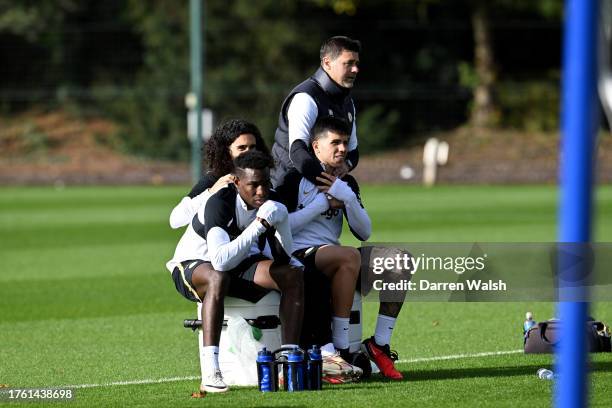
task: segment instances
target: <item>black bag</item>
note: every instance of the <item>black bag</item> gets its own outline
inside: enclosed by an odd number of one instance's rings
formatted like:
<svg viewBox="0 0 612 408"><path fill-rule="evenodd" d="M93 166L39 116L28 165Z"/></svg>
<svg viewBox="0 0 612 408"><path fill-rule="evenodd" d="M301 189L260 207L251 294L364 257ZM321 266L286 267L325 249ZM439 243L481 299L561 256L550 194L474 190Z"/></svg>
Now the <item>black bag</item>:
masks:
<svg viewBox="0 0 612 408"><path fill-rule="evenodd" d="M560 326L560 320L548 320L550 321L541 322L532 327L524 336L524 351L526 354L537 353L555 353L555 347L559 344ZM587 342L590 352L611 352L611 345L609 329L604 323L597 321L587 321L585 327L587 334Z"/></svg>

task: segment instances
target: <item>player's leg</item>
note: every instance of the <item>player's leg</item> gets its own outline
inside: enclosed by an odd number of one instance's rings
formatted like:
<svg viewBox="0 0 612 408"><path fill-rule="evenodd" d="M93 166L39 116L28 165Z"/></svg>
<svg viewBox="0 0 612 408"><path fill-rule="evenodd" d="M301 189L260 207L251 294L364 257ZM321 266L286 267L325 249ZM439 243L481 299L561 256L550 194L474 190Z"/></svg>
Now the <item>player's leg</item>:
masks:
<svg viewBox="0 0 612 408"><path fill-rule="evenodd" d="M394 362L398 359L397 353L390 349L390 344L391 336L393 332L397 317L402 307L403 303L393 302L381 302L379 308L374 335L362 342L362 351L377 365L384 377L396 380L402 380L404 375L395 368Z"/></svg>
<svg viewBox="0 0 612 408"><path fill-rule="evenodd" d="M403 302L386 302L380 301L379 308L378 318L374 336L376 340L377 344L390 344L391 337L396 320L403 306Z"/></svg>
<svg viewBox="0 0 612 408"><path fill-rule="evenodd" d="M330 245L319 247L314 255L314 267L329 279L331 288L332 304L332 343L326 344L322 347L324 379L328 382L333 383L351 382L361 377L363 373L362 369L347 362L349 358L349 332L350 316L354 295L354 291L360 268L360 255L356 248Z"/></svg>
<svg viewBox="0 0 612 408"><path fill-rule="evenodd" d="M279 315L282 327L282 332L281 334L283 345L290 346L297 346L299 342L303 316L304 299L303 270L298 267L286 264L282 265L275 264L270 260L258 262L254 277L254 283L265 288L278 290L282 293L279 308Z"/></svg>
<svg viewBox="0 0 612 408"><path fill-rule="evenodd" d="M335 348L343 351L348 350L349 344L348 327L349 329L349 319L354 296L354 290L360 270L361 259L359 251L352 247L328 245L320 248L316 251L315 262L316 268L329 278L331 283L332 299L332 337Z"/></svg>
<svg viewBox="0 0 612 408"><path fill-rule="evenodd" d="M323 358L323 381L332 384L339 384L352 381L359 376L359 367L355 367L344 360L336 350L332 341L331 321L332 315L330 279L318 270L315 265L316 253L320 247L316 246L298 250L293 254L304 266L304 280L305 284L304 293L304 316L302 328L301 342L304 347L315 345L320 346Z"/></svg>
<svg viewBox="0 0 612 408"><path fill-rule="evenodd" d="M379 293L380 302L375 331L373 336L363 341L362 349L377 366L385 377L396 380L402 380L404 375L395 368L394 363L397 359L397 353L390 349L390 343L397 317L401 311L406 293L405 291L396 291L390 294ZM369 261L374 257L394 258L398 255L403 256L404 252L394 248L372 247L360 247L362 258L362 279L365 278L365 293L370 288L374 279L380 279L381 275L374 277ZM383 272L382 277L385 282L398 282L405 278L410 279L411 275L409 270L388 269ZM393 301L382 301L387 296L391 296Z"/></svg>
<svg viewBox="0 0 612 408"><path fill-rule="evenodd" d="M172 272L177 289L186 297L191 300L203 303L201 318L203 341L201 373L202 379L200 390L210 392L224 392L228 390L228 386L224 383L218 360L220 335L222 326L224 306L223 302L229 283L229 276L222 272L215 271L210 263L198 260L184 262Z"/></svg>
<svg viewBox="0 0 612 408"><path fill-rule="evenodd" d="M313 345L322 346L332 342L331 320L332 316L331 293L330 280L315 267L314 262L314 254L305 258L295 255L304 265L304 314L300 344L305 349L309 348Z"/></svg>
<svg viewBox="0 0 612 408"><path fill-rule="evenodd" d="M227 273L214 270L211 264L207 262L201 264L193 271L192 280L194 287L203 303L202 312L202 325L204 346L218 346L219 344L223 321L224 311L224 300L229 286L230 278Z"/></svg>

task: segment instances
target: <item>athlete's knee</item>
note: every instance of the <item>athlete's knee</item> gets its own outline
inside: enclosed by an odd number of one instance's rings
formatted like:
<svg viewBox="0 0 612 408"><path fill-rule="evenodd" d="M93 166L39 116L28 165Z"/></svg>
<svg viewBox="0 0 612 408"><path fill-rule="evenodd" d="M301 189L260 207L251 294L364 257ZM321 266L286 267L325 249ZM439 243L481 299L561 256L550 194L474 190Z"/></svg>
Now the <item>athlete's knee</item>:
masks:
<svg viewBox="0 0 612 408"><path fill-rule="evenodd" d="M304 280L303 269L301 268L289 265L271 265L270 274L279 287L281 292L290 290L303 292L304 284Z"/></svg>
<svg viewBox="0 0 612 408"><path fill-rule="evenodd" d="M397 248L389 248L390 253L389 257L393 257L395 259L401 259L406 261L400 265L396 264L394 268L387 269L383 275L387 280L392 281L396 281L405 279L410 280L412 276L413 265L411 261L413 259L411 254L408 251Z"/></svg>
<svg viewBox="0 0 612 408"><path fill-rule="evenodd" d="M340 255L338 259L340 266L344 267L348 269L352 272L356 274L358 273L360 268L361 262L361 256L359 250L353 247L341 247Z"/></svg>
<svg viewBox="0 0 612 408"><path fill-rule="evenodd" d="M208 288L208 292L220 295L225 294L229 286L230 281L230 277L226 272L222 272L214 270L209 270L207 276Z"/></svg>

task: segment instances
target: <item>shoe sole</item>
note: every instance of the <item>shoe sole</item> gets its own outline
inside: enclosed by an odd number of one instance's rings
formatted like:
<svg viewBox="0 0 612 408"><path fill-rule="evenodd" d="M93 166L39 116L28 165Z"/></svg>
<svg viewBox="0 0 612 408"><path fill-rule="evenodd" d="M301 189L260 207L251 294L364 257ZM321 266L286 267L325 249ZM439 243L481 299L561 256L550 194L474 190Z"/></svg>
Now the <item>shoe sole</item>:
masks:
<svg viewBox="0 0 612 408"><path fill-rule="evenodd" d="M356 377L361 377L363 373L363 370L359 367L355 366L354 365L352 369L344 370L339 369L337 370L325 370L325 368L323 368L323 375L327 374L329 376L333 376Z"/></svg>
<svg viewBox="0 0 612 408"><path fill-rule="evenodd" d="M357 381L352 377L322 377L322 381L326 383L335 385L339 384L352 383Z"/></svg>
<svg viewBox="0 0 612 408"><path fill-rule="evenodd" d="M222 388L218 388L210 386L202 386L204 387L200 388L200 392L220 393L227 392L229 389L229 387Z"/></svg>

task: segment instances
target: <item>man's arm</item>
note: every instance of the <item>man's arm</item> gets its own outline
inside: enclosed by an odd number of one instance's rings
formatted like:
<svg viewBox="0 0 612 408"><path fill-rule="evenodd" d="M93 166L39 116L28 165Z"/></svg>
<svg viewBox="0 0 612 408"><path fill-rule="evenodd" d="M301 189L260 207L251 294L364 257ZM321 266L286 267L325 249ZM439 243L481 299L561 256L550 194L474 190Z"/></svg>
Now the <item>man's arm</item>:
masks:
<svg viewBox="0 0 612 408"><path fill-rule="evenodd" d="M187 225L193 218L193 217L201 206L205 205L210 195L209 190L205 190L195 197L192 198L188 196L184 197L174 209L172 210L169 221L171 228L176 229Z"/></svg>
<svg viewBox="0 0 612 408"><path fill-rule="evenodd" d="M189 194L180 201L172 210L169 221L171 228L176 229L185 226L189 224L200 207L204 205L208 199L212 194L207 190L214 185L217 179L209 175L204 175L192 189Z"/></svg>
<svg viewBox="0 0 612 408"><path fill-rule="evenodd" d="M344 180L336 179L334 183L330 188L328 193L344 203L344 212L351 231L355 237L361 241L366 241L371 236L371 221L367 212L361 202L359 191L359 187L355 179L351 175L346 175Z"/></svg>
<svg viewBox="0 0 612 408"><path fill-rule="evenodd" d="M298 208L299 190L303 179L302 175L297 172L294 168L286 174L283 181L275 190L278 200L286 206L289 213L289 223L291 231L294 234L298 232L309 222L329 208L329 204L324 194L319 193L313 185L309 194L316 194L315 199L309 203L306 207Z"/></svg>
<svg viewBox="0 0 612 408"><path fill-rule="evenodd" d="M251 247L258 239L261 234L267 230L261 221L255 220L242 231L240 235L233 240L230 239L229 230L232 222L236 222L233 216L235 203L223 199L222 197L228 197L228 194L217 193L210 198L206 205L205 214L205 228L209 254L214 269L220 271L226 271L235 267L248 256L249 251Z"/></svg>
<svg viewBox="0 0 612 408"><path fill-rule="evenodd" d="M227 271L239 265L247 256L252 245L266 229L260 221L254 220L237 238L232 241L226 231L220 227L214 227L208 231L207 236L208 247L210 254L210 258L214 269L220 271Z"/></svg>
<svg viewBox="0 0 612 408"><path fill-rule="evenodd" d="M348 149L349 150L347 154L346 161L348 165L350 171L356 167L359 161L359 156L357 135L356 128L356 110L353 102L353 118L351 134L349 138Z"/></svg>
<svg viewBox="0 0 612 408"><path fill-rule="evenodd" d="M269 228L266 233L266 238L271 251L271 255L275 264L289 264L291 259L291 255L293 251L293 239L289 224L286 209L283 205L283 207L281 211L284 210L284 215L282 219L278 220L273 228ZM282 206L279 202L275 204Z"/></svg>
<svg viewBox="0 0 612 408"><path fill-rule="evenodd" d="M289 142L289 156L295 168L308 180L317 186L318 183L316 179L322 171L321 165L317 158L311 153L308 147L310 143L311 131L314 126L318 116L318 108L313 98L309 95L305 93L298 93L292 99L287 111ZM353 124L348 147L349 151L347 155L348 172L356 167L359 160L359 155L356 131L356 121L354 114ZM354 105L353 106L353 112L355 112Z"/></svg>
<svg viewBox="0 0 612 408"><path fill-rule="evenodd" d="M309 95L305 93L298 93L292 99L287 112L289 141L288 142L290 159L297 170L310 181L316 184L316 177L321 173L322 169L320 163L308 149L311 135L311 130L314 126L318 115L318 108L313 98Z"/></svg>
<svg viewBox="0 0 612 408"><path fill-rule="evenodd" d="M357 165L359 161L359 153L358 148L355 148L355 149L348 152L347 154L346 161L348 165L349 171L353 170Z"/></svg>
<svg viewBox="0 0 612 408"><path fill-rule="evenodd" d="M314 219L329 208L329 203L324 193L320 193L315 189L314 193L317 194L314 200L305 207L289 214L289 222L292 233L294 234L298 232Z"/></svg>

